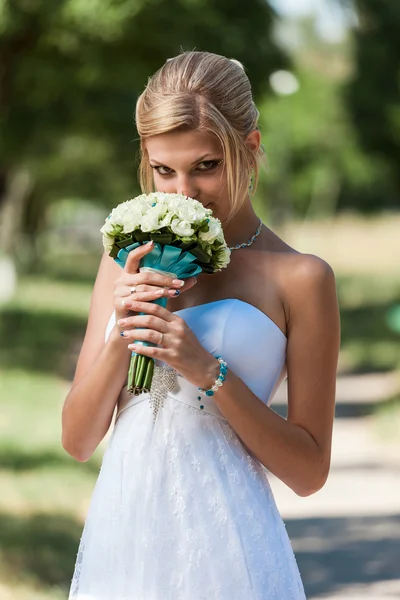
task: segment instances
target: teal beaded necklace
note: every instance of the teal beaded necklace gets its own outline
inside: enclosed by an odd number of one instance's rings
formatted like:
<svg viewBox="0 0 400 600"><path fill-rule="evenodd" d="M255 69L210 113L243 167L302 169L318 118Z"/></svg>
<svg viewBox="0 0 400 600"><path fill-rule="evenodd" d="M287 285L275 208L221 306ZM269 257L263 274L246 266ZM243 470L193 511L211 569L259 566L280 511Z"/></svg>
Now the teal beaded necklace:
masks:
<svg viewBox="0 0 400 600"><path fill-rule="evenodd" d="M231 247L229 247L229 250L232 251L236 249L238 249L251 246L254 242L258 235L260 234L262 226L262 222L260 218L259 223L259 225L255 233L248 242L244 242L240 244L236 244L235 246Z"/></svg>

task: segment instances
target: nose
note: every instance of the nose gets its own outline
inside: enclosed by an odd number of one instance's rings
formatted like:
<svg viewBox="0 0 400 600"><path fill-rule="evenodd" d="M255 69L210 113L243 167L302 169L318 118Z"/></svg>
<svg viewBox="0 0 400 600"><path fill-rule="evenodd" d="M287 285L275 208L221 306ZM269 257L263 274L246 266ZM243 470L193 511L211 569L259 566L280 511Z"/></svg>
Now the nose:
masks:
<svg viewBox="0 0 400 600"><path fill-rule="evenodd" d="M180 193L186 196L194 199L198 199L197 197L200 191L194 181L190 176L186 175L180 175L177 180L177 188L176 193Z"/></svg>

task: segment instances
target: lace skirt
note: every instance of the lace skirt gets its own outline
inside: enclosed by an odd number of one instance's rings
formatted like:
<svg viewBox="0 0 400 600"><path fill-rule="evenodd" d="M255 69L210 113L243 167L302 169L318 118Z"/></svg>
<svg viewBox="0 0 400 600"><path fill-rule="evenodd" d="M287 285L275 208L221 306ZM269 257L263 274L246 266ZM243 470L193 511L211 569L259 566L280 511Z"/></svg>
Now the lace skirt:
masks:
<svg viewBox="0 0 400 600"><path fill-rule="evenodd" d="M120 414L109 442L92 498L79 549L69 600L305 600L302 582L284 524L278 510L263 466L250 455L224 418L167 397L154 423L149 394L142 394L141 401L129 406Z"/></svg>

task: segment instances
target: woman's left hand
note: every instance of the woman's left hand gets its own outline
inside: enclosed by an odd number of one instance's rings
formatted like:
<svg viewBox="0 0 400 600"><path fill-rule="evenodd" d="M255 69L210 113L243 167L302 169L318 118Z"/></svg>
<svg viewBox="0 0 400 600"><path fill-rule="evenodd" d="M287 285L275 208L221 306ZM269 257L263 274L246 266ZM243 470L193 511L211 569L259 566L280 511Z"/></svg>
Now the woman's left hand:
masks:
<svg viewBox="0 0 400 600"><path fill-rule="evenodd" d="M198 339L183 319L161 306L149 302L131 301L129 309L135 312L142 312L147 314L123 318L117 322L125 339L133 341L128 347L135 353L163 361L172 367L183 377L193 384L204 389L209 389L214 383L218 376L219 370L218 360L207 351L200 343ZM158 346L145 346L141 344L132 344L136 340L151 342Z"/></svg>

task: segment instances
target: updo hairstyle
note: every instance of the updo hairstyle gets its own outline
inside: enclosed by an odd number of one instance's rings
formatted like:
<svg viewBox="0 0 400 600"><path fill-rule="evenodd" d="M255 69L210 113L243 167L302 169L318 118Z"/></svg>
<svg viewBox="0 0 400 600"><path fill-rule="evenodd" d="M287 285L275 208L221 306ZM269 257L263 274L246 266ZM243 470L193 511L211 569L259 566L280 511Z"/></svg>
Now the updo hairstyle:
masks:
<svg viewBox="0 0 400 600"><path fill-rule="evenodd" d="M231 205L228 220L236 214L247 193L252 169L254 173L253 178L253 194L256 189L259 169L259 160L263 151L254 152L245 143L247 136L258 127L259 113L254 103L250 83L242 65L239 61L208 52L190 51L169 59L149 80L145 89L138 99L136 107L136 124L140 138L141 157L139 171L139 179L143 194L153 192L153 174L145 144L145 138L177 130L198 130L207 132L216 136L220 142L224 157L224 166Z"/></svg>

